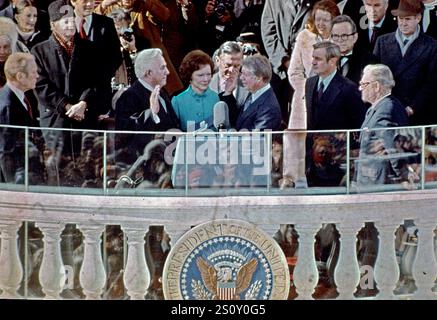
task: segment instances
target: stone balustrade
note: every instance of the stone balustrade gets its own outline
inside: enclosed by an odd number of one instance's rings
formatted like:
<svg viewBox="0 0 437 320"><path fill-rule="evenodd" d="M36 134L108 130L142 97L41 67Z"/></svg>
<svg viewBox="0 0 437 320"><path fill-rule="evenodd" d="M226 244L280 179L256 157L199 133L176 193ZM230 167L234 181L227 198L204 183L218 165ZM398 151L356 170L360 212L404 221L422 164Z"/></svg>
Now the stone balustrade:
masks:
<svg viewBox="0 0 437 320"><path fill-rule="evenodd" d="M124 197L48 194L4 191L0 191L0 289L2 298L28 298L19 287L25 287L24 271L28 263L19 257L18 231L23 222L33 222L43 235L43 253L38 278L45 299L61 299L65 290L66 270L63 261L60 243L63 230L67 224L74 224L82 234L84 247L83 260L80 267L79 282L83 297L87 299L100 299L108 279L101 238L107 225L120 225L125 237L126 260L123 266L123 281L127 296L131 299L144 299L151 282L152 274L147 264L145 255L146 235L151 225L163 226L170 237L172 244L194 225L216 219L238 219L250 222L272 235L284 224L293 224L299 236L299 253L293 276L298 299L312 299L319 279L314 250L315 236L322 224L335 223L340 236L340 252L335 271L335 280L339 299L355 299L354 293L360 282L360 270L356 256L357 234L366 222L374 222L379 234L379 250L374 271L374 278L379 292L374 299L398 299L407 297L413 299L436 299L437 294L433 289L437 275L436 249L434 242L437 219L437 190L422 190L403 193L360 194L356 195L247 197L243 196L213 197ZM418 230L418 242L411 273L417 289L408 295L399 295L394 292L399 279L400 271L395 249L395 231L406 220L413 220ZM24 260L30 258L26 254Z"/></svg>

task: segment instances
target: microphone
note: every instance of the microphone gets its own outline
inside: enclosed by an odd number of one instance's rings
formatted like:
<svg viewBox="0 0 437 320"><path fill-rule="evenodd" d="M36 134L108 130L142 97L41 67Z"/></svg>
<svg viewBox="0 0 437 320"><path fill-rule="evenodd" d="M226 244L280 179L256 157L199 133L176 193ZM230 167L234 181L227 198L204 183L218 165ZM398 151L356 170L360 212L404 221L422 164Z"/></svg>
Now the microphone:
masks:
<svg viewBox="0 0 437 320"><path fill-rule="evenodd" d="M227 129L230 127L229 118L229 109L227 103L222 101L218 101L214 106L213 113L213 121L214 127L218 130Z"/></svg>

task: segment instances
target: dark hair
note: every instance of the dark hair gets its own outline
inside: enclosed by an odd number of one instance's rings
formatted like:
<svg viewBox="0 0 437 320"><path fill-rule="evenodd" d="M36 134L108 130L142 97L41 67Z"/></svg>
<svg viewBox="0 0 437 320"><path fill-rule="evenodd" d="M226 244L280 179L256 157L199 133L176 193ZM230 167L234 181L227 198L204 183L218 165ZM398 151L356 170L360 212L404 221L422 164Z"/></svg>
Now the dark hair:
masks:
<svg viewBox="0 0 437 320"><path fill-rule="evenodd" d="M355 22L347 15L339 15L332 20L332 26L334 26L336 24L345 23L345 22L350 24L351 28L351 32L354 34L357 33L357 28Z"/></svg>
<svg viewBox="0 0 437 320"><path fill-rule="evenodd" d="M187 85L189 84L193 73L201 68L199 67L205 65L210 65L212 73L214 69L214 65L212 60L210 56L201 50L193 50L186 55L183 59L179 68L179 74L182 81Z"/></svg>
<svg viewBox="0 0 437 320"><path fill-rule="evenodd" d="M329 12L331 15L332 19L340 14L339 8L335 2L331 0L321 0L316 3L313 8L307 22L306 28L313 33L318 34L317 27L316 29L315 22L315 16L317 9Z"/></svg>

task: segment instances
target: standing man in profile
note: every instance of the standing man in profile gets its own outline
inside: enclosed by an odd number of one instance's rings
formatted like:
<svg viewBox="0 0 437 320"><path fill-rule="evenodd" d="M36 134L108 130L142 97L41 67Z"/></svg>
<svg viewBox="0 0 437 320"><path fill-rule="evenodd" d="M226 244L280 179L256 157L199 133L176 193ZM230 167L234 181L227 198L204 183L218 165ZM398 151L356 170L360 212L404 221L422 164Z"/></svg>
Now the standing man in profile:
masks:
<svg viewBox="0 0 437 320"><path fill-rule="evenodd" d="M398 165L400 159L366 159L366 157L387 154L395 152L394 139L394 130L383 130L373 131L370 129L381 128L386 128L402 126L408 126L408 116L404 108L397 98L392 95L391 91L395 84L392 73L388 67L381 64L376 65L368 65L364 70L362 78L360 82L360 89L363 101L371 104L361 127L362 131L360 135L360 149L359 160L356 167L357 173L357 184L365 186L371 184L384 184L392 182L390 178L403 176Z"/></svg>
<svg viewBox="0 0 437 320"><path fill-rule="evenodd" d="M307 79L305 94L307 109L307 130L319 130L356 129L360 127L365 115L365 109L356 84L342 76L337 71L337 65L342 53L338 45L327 41L314 44L313 60L312 65L316 76Z"/></svg>
<svg viewBox="0 0 437 320"><path fill-rule="evenodd" d="M398 8L391 12L398 18L398 27L397 31L380 37L377 41L374 51L375 56L379 62L388 66L392 71L396 84L393 90L393 95L396 96L405 107L410 118L410 125L423 125L432 124L437 122L437 110L433 106L433 101L437 87L437 41L422 32L420 26L424 7L422 1L412 0L401 0Z"/></svg>
<svg viewBox="0 0 437 320"><path fill-rule="evenodd" d="M0 88L0 124L22 126L38 127L38 106L36 98L32 94L31 90L35 88L36 82L38 77L37 68L34 57L28 53L14 53L9 56L5 64L5 73L7 81L4 87ZM25 175L24 169L25 161L25 133L24 129L19 129L3 127L0 130L0 167L3 180L10 183L23 184ZM37 150L39 143L31 137L29 141L29 158L30 160L39 154ZM32 166L33 161L30 161L28 165ZM36 173L35 169L28 172Z"/></svg>
<svg viewBox="0 0 437 320"><path fill-rule="evenodd" d="M105 16L93 13L95 6L95 0L71 0L71 3L74 8L75 21L77 32L75 39L76 45L79 44L88 47L93 54L89 58L93 63L93 69L86 74L87 77L93 77L96 89L96 95L98 103L96 110L90 110L87 112L94 114L96 118L100 115L107 113L111 106L112 97L111 80L117 70L121 64L122 58L120 48L120 44L113 20Z"/></svg>
<svg viewBox="0 0 437 320"><path fill-rule="evenodd" d="M357 191L364 187L393 183L397 181L406 181L408 177L408 170L402 163L401 158L395 157L388 159L383 156L396 153L394 138L395 130L371 130L373 129L390 128L408 125L408 117L404 107L390 92L395 84L391 70L387 66L380 64L366 66L359 87L363 101L371 104L361 127L360 138L360 148L358 160L355 165ZM360 249L358 253L358 259L360 266L366 265L374 267L378 250L378 237L373 222L366 222L364 230L358 236Z"/></svg>
<svg viewBox="0 0 437 320"><path fill-rule="evenodd" d="M267 129L275 131L279 129L281 122L281 113L279 105L274 92L269 83L272 75L272 69L269 60L264 56L258 54L250 56L243 60L242 65L242 69L240 77L243 85L249 93L243 106L239 108L236 107L235 99L232 93L232 89L225 91L221 98L229 104L230 108L230 114L236 114L230 118L237 121L231 123L232 127L239 131L243 129L250 130L265 130Z"/></svg>

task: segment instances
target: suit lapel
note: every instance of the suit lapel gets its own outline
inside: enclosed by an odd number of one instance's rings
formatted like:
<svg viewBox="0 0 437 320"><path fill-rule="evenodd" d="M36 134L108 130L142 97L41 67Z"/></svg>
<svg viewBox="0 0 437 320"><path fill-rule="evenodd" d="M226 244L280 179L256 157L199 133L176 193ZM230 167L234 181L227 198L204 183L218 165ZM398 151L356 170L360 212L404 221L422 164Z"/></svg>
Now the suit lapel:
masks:
<svg viewBox="0 0 437 320"><path fill-rule="evenodd" d="M308 127L307 125L309 131L310 130L314 127L313 122L314 124L314 110L315 106L313 106L314 101L313 100L316 85L318 80L317 76L308 79L306 86L307 84L306 92L307 92L306 96L307 112L307 117L308 117L307 121Z"/></svg>
<svg viewBox="0 0 437 320"><path fill-rule="evenodd" d="M310 5L310 1L306 0L303 0L301 5L300 6L298 11L295 16L293 23L293 26L297 24L301 18L302 19L305 16L309 9Z"/></svg>
<svg viewBox="0 0 437 320"><path fill-rule="evenodd" d="M411 45L408 49L404 57L400 60L399 67L397 70L397 74L401 73L406 69L416 62L419 57L423 54L426 48L426 44L424 43L424 39L422 35L420 35Z"/></svg>
<svg viewBox="0 0 437 320"><path fill-rule="evenodd" d="M385 61L389 62L393 61L400 62L402 59L402 54L398 43L395 36L395 33L393 33L387 38L386 39L387 43L382 43L386 49L387 50L383 50L384 56L383 54L382 64ZM398 73L400 63L395 63L397 64L393 67L392 71L394 75Z"/></svg>
<svg viewBox="0 0 437 320"><path fill-rule="evenodd" d="M287 7L289 11L288 10L288 14L294 17L296 17L297 14L296 9L294 3L297 1L295 0L286 0L286 7Z"/></svg>
<svg viewBox="0 0 437 320"><path fill-rule="evenodd" d="M251 103L245 111L243 111L244 107L245 106L241 106L240 111L240 115L238 118L237 122L237 126L239 126L247 119L253 114L256 113L259 105L264 100L265 94L268 92L266 92L260 96L255 102Z"/></svg>
<svg viewBox="0 0 437 320"><path fill-rule="evenodd" d="M10 113L10 120L14 122L15 125L32 126L32 120L26 108L13 91L8 87L9 93L11 97L11 101L12 103Z"/></svg>
<svg viewBox="0 0 437 320"><path fill-rule="evenodd" d="M325 113L330 109L330 107L338 95L341 91L343 85L342 84L339 80L340 74L337 72L328 87L324 93L320 102L318 102L318 106L317 118L315 122L315 125L317 125L318 120L323 118Z"/></svg>

